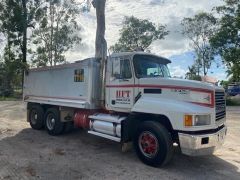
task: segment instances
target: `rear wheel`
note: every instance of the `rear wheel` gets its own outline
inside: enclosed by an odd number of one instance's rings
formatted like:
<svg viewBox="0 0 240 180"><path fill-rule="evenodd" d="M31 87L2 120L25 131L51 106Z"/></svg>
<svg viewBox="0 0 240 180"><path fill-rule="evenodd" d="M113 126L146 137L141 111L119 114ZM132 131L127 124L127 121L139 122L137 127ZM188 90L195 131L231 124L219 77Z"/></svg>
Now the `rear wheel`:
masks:
<svg viewBox="0 0 240 180"><path fill-rule="evenodd" d="M30 125L33 129L39 130L43 128L44 126L44 112L43 108L39 105L32 105L30 108L29 117L28 117Z"/></svg>
<svg viewBox="0 0 240 180"><path fill-rule="evenodd" d="M134 146L137 154L140 160L144 163L148 165L156 167L158 166L162 166L168 163L170 160L173 154L173 142L170 134L166 128L159 123L151 121L146 121L141 124L139 128L138 128L134 137Z"/></svg>
<svg viewBox="0 0 240 180"><path fill-rule="evenodd" d="M60 119L59 110L55 108L49 108L46 113L45 116L45 126L49 134L54 136L57 135L61 134L63 132L64 128L64 123L60 121Z"/></svg>

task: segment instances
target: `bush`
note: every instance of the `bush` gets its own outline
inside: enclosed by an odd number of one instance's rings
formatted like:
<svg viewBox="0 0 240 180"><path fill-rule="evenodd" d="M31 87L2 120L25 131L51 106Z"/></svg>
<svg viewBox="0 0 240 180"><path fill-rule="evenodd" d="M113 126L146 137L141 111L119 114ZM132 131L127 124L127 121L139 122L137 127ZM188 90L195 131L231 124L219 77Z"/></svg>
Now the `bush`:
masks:
<svg viewBox="0 0 240 180"><path fill-rule="evenodd" d="M240 106L240 100L238 99L233 99L227 98L226 103L227 106Z"/></svg>

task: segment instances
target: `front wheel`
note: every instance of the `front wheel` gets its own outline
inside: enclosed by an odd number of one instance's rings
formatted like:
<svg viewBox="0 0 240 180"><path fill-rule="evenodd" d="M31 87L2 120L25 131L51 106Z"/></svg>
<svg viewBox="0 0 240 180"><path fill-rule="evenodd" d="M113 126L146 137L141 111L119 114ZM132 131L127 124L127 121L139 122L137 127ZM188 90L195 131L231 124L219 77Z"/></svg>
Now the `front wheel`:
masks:
<svg viewBox="0 0 240 180"><path fill-rule="evenodd" d="M159 123L151 121L146 121L141 124L137 130L135 135L134 138L134 144L135 150L140 160L144 163L151 166L158 167L158 166L162 166L168 163L172 157L173 153L173 142L170 134L166 128Z"/></svg>

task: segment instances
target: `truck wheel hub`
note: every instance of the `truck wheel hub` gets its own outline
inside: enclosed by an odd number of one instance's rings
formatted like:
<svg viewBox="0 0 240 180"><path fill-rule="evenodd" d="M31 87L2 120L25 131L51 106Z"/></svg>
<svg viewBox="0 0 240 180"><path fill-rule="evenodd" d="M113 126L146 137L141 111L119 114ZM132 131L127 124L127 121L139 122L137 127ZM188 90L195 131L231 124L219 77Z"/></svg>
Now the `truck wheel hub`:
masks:
<svg viewBox="0 0 240 180"><path fill-rule="evenodd" d="M36 111L37 110L32 110L30 118L30 120L32 124L36 124L37 123L38 115Z"/></svg>
<svg viewBox="0 0 240 180"><path fill-rule="evenodd" d="M158 141L156 137L150 132L143 132L139 137L139 142L138 140L139 147L142 153L146 156L150 158L154 157L157 154L159 147Z"/></svg>
<svg viewBox="0 0 240 180"><path fill-rule="evenodd" d="M46 120L46 124L49 130L53 130L55 125L55 120L53 116L51 115L53 114L49 114Z"/></svg>

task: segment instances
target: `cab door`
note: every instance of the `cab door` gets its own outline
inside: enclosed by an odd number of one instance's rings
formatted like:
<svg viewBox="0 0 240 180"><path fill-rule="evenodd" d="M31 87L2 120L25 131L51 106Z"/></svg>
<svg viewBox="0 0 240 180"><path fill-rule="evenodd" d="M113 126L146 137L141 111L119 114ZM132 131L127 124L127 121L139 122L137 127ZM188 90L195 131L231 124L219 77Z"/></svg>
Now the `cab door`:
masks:
<svg viewBox="0 0 240 180"><path fill-rule="evenodd" d="M133 70L132 65L130 59L130 57L115 57L110 59L108 62L108 67L107 74L108 74L106 87L107 89L107 108L110 110L114 110L124 112L129 112L133 106L134 102L134 78L132 68Z"/></svg>

